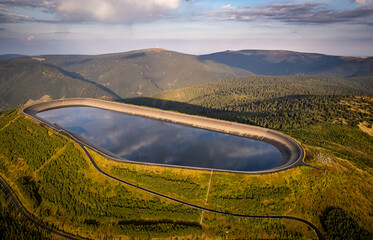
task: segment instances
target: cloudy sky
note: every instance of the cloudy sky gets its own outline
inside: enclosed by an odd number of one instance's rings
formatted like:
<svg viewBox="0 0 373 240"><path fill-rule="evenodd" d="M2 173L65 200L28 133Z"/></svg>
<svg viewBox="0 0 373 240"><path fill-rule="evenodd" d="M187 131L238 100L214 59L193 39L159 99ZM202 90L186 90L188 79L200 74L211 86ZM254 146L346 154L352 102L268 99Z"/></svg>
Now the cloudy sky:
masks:
<svg viewBox="0 0 373 240"><path fill-rule="evenodd" d="M0 54L12 53L25 54L94 54L127 51L137 49L159 47L186 53L201 54L227 50L250 49L278 49L341 55L364 56L373 56L373 0L251 0L247 1L199 0L0 0Z"/></svg>

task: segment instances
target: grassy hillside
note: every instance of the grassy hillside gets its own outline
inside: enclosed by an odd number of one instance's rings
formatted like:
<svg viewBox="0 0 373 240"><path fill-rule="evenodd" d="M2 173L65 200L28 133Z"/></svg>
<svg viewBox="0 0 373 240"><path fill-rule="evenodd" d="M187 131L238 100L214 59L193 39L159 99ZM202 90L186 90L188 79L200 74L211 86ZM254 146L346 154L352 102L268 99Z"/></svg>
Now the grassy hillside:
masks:
<svg viewBox="0 0 373 240"><path fill-rule="evenodd" d="M96 84L88 82L78 78L71 77L64 72L54 67L49 66L38 60L27 58L15 58L17 59L1 60L0 63L0 110L9 108L25 104L30 99L38 99L45 95L49 95L51 99L56 99L64 97L82 97L105 98L116 99L117 97L110 91Z"/></svg>
<svg viewBox="0 0 373 240"><path fill-rule="evenodd" d="M258 75L282 75L305 74L319 75L340 76L352 77L353 76L366 76L373 75L373 70L372 66L373 62L373 58L359 57L353 57L333 56L321 54L294 52L290 51L268 50L242 50L240 51L232 51L220 52L201 56L201 59L214 61L246 70Z"/></svg>

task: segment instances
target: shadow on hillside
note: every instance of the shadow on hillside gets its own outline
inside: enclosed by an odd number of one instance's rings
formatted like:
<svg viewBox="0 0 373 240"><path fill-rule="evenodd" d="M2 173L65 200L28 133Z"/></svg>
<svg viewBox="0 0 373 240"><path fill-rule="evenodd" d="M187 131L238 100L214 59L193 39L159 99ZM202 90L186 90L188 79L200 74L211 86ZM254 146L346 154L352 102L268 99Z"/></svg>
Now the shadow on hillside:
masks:
<svg viewBox="0 0 373 240"><path fill-rule="evenodd" d="M246 123L253 124L239 117L244 114L248 115L247 111L246 113L233 111L229 111L218 109L204 107L197 105L174 101L158 99L147 97L137 97L133 98L128 98L121 101L122 102L136 105L140 106L144 106L162 109L163 110L174 111L178 112L192 115L196 115L225 120L233 121L248 124Z"/></svg>
<svg viewBox="0 0 373 240"><path fill-rule="evenodd" d="M123 100L124 103L127 103L137 105L152 107L161 109L165 110L169 110L187 113L190 114L194 114L213 110L211 109L200 106L181 102L166 100L159 99L147 97L135 97L133 98L128 98Z"/></svg>
<svg viewBox="0 0 373 240"><path fill-rule="evenodd" d="M72 78L81 80L82 81L93 85L102 90L106 92L113 97L114 97L114 100L121 100L122 98L113 91L110 89L100 84L85 78L83 76L76 72L71 72L57 66L50 64L45 64L45 65L56 69L63 73Z"/></svg>
<svg viewBox="0 0 373 240"><path fill-rule="evenodd" d="M168 110L180 112L193 115L198 115L211 117L223 119L227 118L223 116L237 116L245 114L246 115L257 115L261 112L251 112L253 113L238 111L229 111L220 109L210 108L205 107L197 105L187 103L168 100L159 99L148 97L135 97L121 100L120 102L132 104L141 106L145 106L157 108L164 110ZM271 99L263 100L260 102L265 102L282 101L286 100L295 99L309 98L314 96L310 94L306 94L302 95L298 94L294 95L280 97ZM246 103L235 106L238 107L242 107L246 106Z"/></svg>

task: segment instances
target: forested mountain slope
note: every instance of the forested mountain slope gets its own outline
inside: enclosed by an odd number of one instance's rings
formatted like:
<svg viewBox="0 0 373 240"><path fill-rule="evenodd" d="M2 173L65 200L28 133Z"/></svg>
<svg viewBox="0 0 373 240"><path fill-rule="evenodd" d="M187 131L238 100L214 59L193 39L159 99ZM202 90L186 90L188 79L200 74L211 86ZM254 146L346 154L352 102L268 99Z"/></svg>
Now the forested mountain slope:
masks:
<svg viewBox="0 0 373 240"><path fill-rule="evenodd" d="M347 122L355 126L364 121L372 122L372 115L363 111L359 111L359 105L368 107L372 106L371 101L373 81L372 77L342 78L318 76L295 75L297 76L255 76L216 82L205 85L169 91L154 95L150 98L140 98L128 99L127 102L172 110L213 117L277 129L288 129L318 123Z"/></svg>
<svg viewBox="0 0 373 240"><path fill-rule="evenodd" d="M0 61L0 110L22 105L30 99L38 99L46 95L53 99L56 99L64 97L83 97L104 98L117 99L118 97L109 90L94 83L75 77L70 76L55 67L44 64L38 60L27 58L17 58L15 59L4 60Z"/></svg>
<svg viewBox="0 0 373 240"><path fill-rule="evenodd" d="M250 72L207 60L202 61L196 56L160 49L149 49L120 53L91 56L44 56L45 62L59 67L71 72L77 73L85 78L100 84L109 88L122 97L127 97L153 94L159 92L169 89L175 89L183 87L194 86L224 79L240 76L252 75Z"/></svg>

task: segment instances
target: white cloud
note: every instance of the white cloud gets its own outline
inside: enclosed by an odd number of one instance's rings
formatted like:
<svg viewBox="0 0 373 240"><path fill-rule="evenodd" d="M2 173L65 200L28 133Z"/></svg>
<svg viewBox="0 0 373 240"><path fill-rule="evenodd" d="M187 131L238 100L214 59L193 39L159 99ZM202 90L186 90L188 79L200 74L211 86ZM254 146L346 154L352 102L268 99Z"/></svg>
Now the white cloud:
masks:
<svg viewBox="0 0 373 240"><path fill-rule="evenodd" d="M232 4L227 4L227 5L220 7L223 9L232 9L234 8L230 5Z"/></svg>
<svg viewBox="0 0 373 240"><path fill-rule="evenodd" d="M262 21L278 21L287 23L302 24L328 24L345 22L368 25L372 25L373 13L373 7L365 6L360 7L349 10L339 11L331 8L324 4L316 3L308 3L300 4L289 3L285 4L271 4L264 7L251 8L247 7L243 8L233 8L227 5L218 11L203 15L211 20L232 21L241 21L245 22ZM371 2L372 0L364 0L365 3ZM363 0L354 0L358 2Z"/></svg>
<svg viewBox="0 0 373 240"><path fill-rule="evenodd" d="M64 20L71 21L96 21L110 23L129 23L139 21L145 21L161 17L167 11L175 9L179 6L180 0L121 0L114 1L112 0L82 0L78 1L74 0L66 0L60 2L55 10L62 16Z"/></svg>
<svg viewBox="0 0 373 240"><path fill-rule="evenodd" d="M370 4L373 3L373 0L352 0L352 1L362 5Z"/></svg>
<svg viewBox="0 0 373 240"><path fill-rule="evenodd" d="M55 12L60 17L62 21L69 22L92 22L115 23L131 23L139 21L146 21L156 19L161 17L166 13L171 10L178 8L182 0L78 0L21 0L19 1L10 1L3 4L3 8L9 9L12 8L41 8L46 10L51 13Z"/></svg>
<svg viewBox="0 0 373 240"><path fill-rule="evenodd" d="M27 41L31 41L35 39L36 38L32 35L28 36L26 39Z"/></svg>

